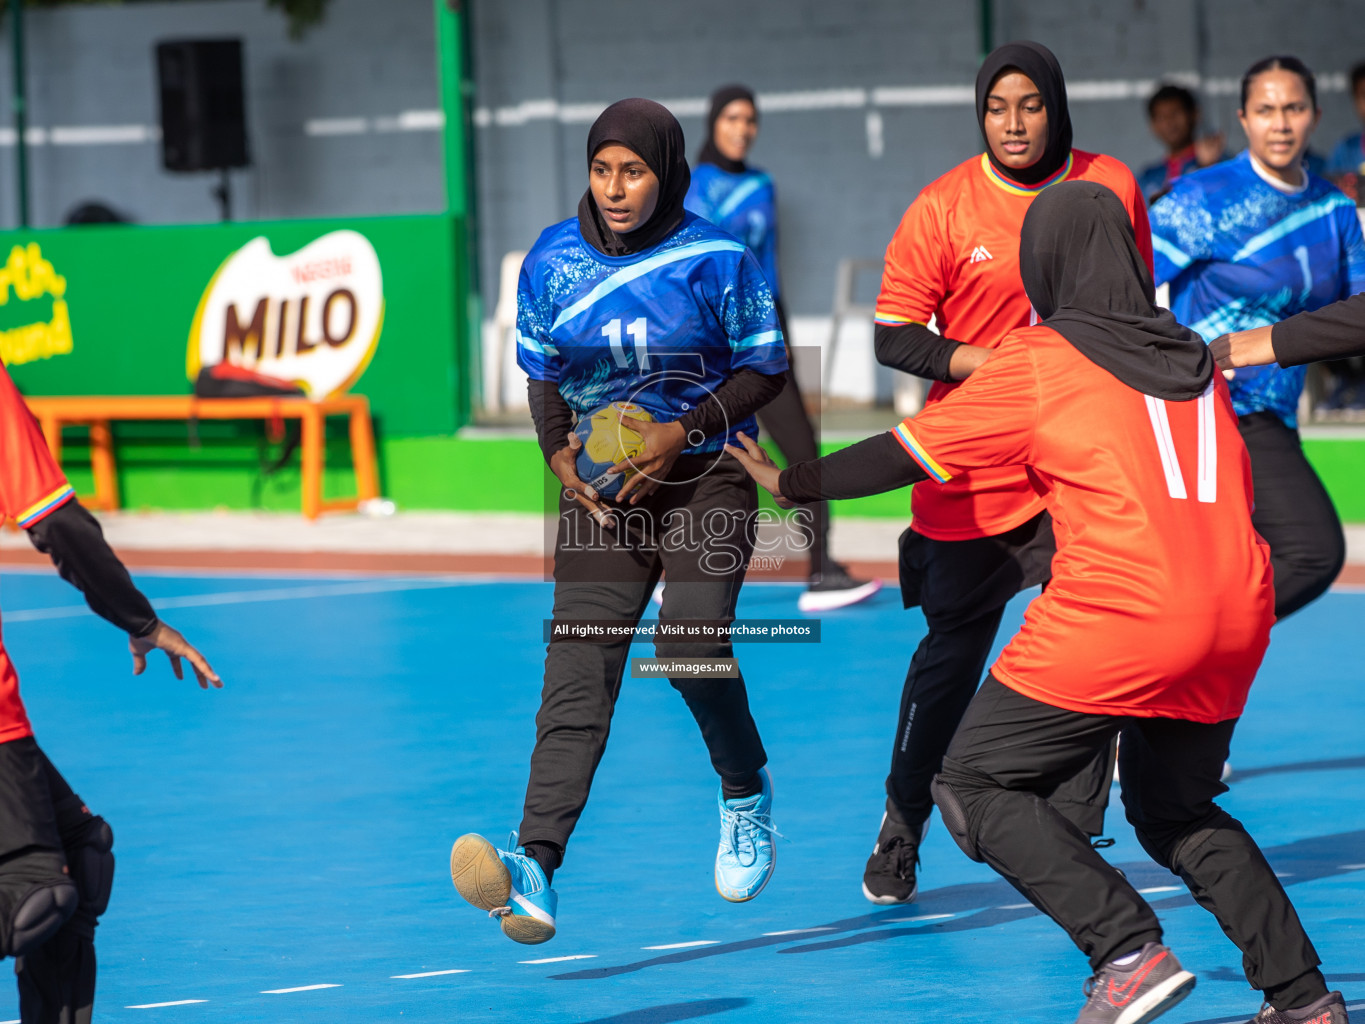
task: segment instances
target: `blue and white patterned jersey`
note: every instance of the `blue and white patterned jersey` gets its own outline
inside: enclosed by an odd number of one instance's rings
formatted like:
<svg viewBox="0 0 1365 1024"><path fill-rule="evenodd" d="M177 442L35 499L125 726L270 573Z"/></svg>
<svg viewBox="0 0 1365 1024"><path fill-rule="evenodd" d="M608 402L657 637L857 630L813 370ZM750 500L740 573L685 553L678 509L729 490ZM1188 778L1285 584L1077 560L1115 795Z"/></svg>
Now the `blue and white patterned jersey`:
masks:
<svg viewBox="0 0 1365 1024"><path fill-rule="evenodd" d="M531 378L553 382L579 418L614 401L636 401L660 422L671 422L704 401L737 370L747 368L768 375L782 373L789 366L772 294L759 266L743 243L689 212L677 230L651 249L622 257L606 257L583 240L576 217L545 229L524 261L518 286L517 362ZM685 452L717 452L741 430L756 437L756 422L752 415Z"/></svg>
<svg viewBox="0 0 1365 1024"><path fill-rule="evenodd" d="M758 261L775 296L780 292L777 265L777 225L775 192L772 180L765 172L753 169L733 174L709 163L700 163L692 172L691 182L684 204L686 208L744 242Z"/></svg>
<svg viewBox="0 0 1365 1024"><path fill-rule="evenodd" d="M1177 319L1210 341L1224 333L1268 325L1300 312L1315 309L1365 289L1365 243L1354 204L1327 181L1309 174L1305 188L1295 193L1282 192L1260 177L1245 151L1233 159L1181 177L1151 209L1156 283L1170 283L1170 306ZM1307 368L1283 369L1273 365L1239 370L1230 385L1237 414L1272 411L1291 427L1297 426L1297 407Z"/></svg>

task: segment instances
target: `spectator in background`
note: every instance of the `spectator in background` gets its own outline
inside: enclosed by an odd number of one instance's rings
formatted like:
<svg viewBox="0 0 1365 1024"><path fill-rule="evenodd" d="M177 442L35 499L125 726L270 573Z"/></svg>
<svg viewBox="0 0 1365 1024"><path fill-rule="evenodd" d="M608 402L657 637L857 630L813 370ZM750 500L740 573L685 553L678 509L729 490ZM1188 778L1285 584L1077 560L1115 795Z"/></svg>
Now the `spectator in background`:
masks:
<svg viewBox="0 0 1365 1024"><path fill-rule="evenodd" d="M1138 182L1149 204L1164 195L1174 180L1191 171L1217 163L1225 157L1225 136L1220 132L1196 138L1200 116L1200 109L1194 94L1184 87L1168 84L1159 88L1148 101L1149 126L1156 137L1167 148L1166 158L1147 167L1138 174Z"/></svg>
<svg viewBox="0 0 1365 1024"><path fill-rule="evenodd" d="M1358 131L1341 140L1332 151L1327 163L1326 177L1330 179L1359 205L1361 201L1359 183L1361 176L1365 174L1365 133ZM1350 76L1351 91L1357 116L1361 123L1365 126L1365 61L1353 67Z"/></svg>
<svg viewBox="0 0 1365 1024"><path fill-rule="evenodd" d="M777 210L773 183L768 174L745 163L760 128L754 92L740 84L718 88L709 99L708 134L693 171L684 207L746 243L758 262L772 291L790 362L794 364L781 296L777 259ZM798 608L810 612L836 609L868 599L880 589L881 581L855 578L845 566L828 556L829 514L827 502L811 505L812 515L808 589L798 598ZM806 412L793 369L782 392L758 413L761 426L769 433L788 464L819 458L814 426ZM662 590L656 588L655 599L661 601Z"/></svg>

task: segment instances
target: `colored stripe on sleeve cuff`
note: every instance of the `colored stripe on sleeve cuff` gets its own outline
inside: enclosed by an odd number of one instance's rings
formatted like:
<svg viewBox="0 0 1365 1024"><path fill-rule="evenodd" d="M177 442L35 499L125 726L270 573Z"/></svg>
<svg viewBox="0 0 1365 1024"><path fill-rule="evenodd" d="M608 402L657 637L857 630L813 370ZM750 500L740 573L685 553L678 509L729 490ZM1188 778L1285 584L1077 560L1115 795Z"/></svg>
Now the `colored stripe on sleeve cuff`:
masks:
<svg viewBox="0 0 1365 1024"><path fill-rule="evenodd" d="M737 351L771 345L783 345L783 336L781 330L770 330L753 334L739 340L731 342L731 349Z"/></svg>
<svg viewBox="0 0 1365 1024"><path fill-rule="evenodd" d="M64 484L39 501L30 506L17 517L18 525L23 528L28 528L40 521L57 508L74 498L75 494L74 489L68 484Z"/></svg>
<svg viewBox="0 0 1365 1024"><path fill-rule="evenodd" d="M892 433L907 452L931 478L940 483L948 481L953 476L934 460L918 441L903 422L894 429Z"/></svg>
<svg viewBox="0 0 1365 1024"><path fill-rule="evenodd" d="M880 325L889 326L903 326L913 324L924 326L927 322L913 318L885 312L879 310L874 313L874 322Z"/></svg>

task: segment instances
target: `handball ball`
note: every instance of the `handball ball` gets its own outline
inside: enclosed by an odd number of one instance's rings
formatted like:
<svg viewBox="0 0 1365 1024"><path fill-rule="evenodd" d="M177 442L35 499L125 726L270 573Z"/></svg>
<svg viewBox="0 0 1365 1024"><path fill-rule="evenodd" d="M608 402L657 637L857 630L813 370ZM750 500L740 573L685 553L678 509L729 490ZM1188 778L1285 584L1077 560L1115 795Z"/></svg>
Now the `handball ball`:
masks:
<svg viewBox="0 0 1365 1024"><path fill-rule="evenodd" d="M612 466L625 459L637 456L644 448L643 438L626 424L618 421L618 414L653 421L653 417L641 406L628 402L616 402L596 410L579 421L574 431L582 442L576 461L578 478L595 489L601 498L614 498L635 471L629 468L623 473L610 472Z"/></svg>

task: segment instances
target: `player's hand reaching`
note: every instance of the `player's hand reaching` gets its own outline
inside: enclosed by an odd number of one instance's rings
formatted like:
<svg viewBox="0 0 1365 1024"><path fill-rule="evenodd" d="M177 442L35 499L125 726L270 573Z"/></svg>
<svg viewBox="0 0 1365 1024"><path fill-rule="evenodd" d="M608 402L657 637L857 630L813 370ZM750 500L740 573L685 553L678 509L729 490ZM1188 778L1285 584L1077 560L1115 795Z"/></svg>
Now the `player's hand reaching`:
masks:
<svg viewBox="0 0 1365 1024"><path fill-rule="evenodd" d="M796 504L780 494L779 481L781 470L773 461L766 451L744 432L738 432L737 437L744 449L726 444L726 451L738 460L746 471L756 482L770 493L781 508L793 508Z"/></svg>
<svg viewBox="0 0 1365 1024"><path fill-rule="evenodd" d="M1223 335L1209 344L1210 352L1226 378L1233 379L1237 368L1270 364L1278 361L1272 343L1272 326L1267 326Z"/></svg>
<svg viewBox="0 0 1365 1024"><path fill-rule="evenodd" d="M201 688L207 689L211 683L216 689L223 686L221 679L198 650L191 646L179 632L162 621L158 621L154 631L143 637L130 637L129 645L133 658L135 675L143 674L147 665L146 653L156 649L164 650L169 656L172 669L177 679L184 679L181 658L189 661Z"/></svg>
<svg viewBox="0 0 1365 1024"><path fill-rule="evenodd" d="M628 498L632 505L656 490L671 470L676 460L687 445L686 431L678 421L663 423L641 419L621 413L619 420L621 425L639 434L645 445L636 456L623 460L612 467L612 471L620 473L633 470L634 474L625 482L615 499L619 504Z"/></svg>
<svg viewBox="0 0 1365 1024"><path fill-rule="evenodd" d="M567 446L559 450L551 457L549 465L569 495L581 505L605 529L614 529L615 525L612 516L600 502L598 492L579 478L576 466L577 456L583 445L578 435L571 430L567 435Z"/></svg>

